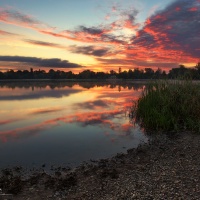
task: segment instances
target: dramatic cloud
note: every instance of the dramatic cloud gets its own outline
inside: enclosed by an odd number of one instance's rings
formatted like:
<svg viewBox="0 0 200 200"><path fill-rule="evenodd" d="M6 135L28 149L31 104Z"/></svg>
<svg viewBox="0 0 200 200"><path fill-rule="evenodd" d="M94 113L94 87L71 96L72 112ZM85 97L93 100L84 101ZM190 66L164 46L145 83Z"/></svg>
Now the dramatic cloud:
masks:
<svg viewBox="0 0 200 200"><path fill-rule="evenodd" d="M159 60L182 61L195 62L200 56L200 51L199 47L200 41L200 2L196 0L178 0L163 10L158 12L152 16L146 21L146 25L132 39L132 46L127 49L129 56L140 53L141 55L140 49L150 58Z"/></svg>
<svg viewBox="0 0 200 200"><path fill-rule="evenodd" d="M17 11L5 9L0 9L0 22L6 23L33 29L42 34L44 34L86 44L85 46L72 45L68 47L59 44L48 42L33 40L23 40L30 44L67 50L73 53L82 54L96 57L97 65L101 66L105 65L110 68L125 66L126 68L143 67L153 67L151 68L162 67L165 69L176 67L181 63L198 63L200 56L200 50L199 46L200 42L200 0L176 0L162 10L156 12L146 20L143 24L137 22L138 10L132 8L122 9L117 5L113 5L111 13L107 14L108 18L106 24L102 23L98 26L86 26L81 25L71 30L58 30L30 16ZM65 60L55 59L46 59L26 57L13 57L7 58L0 56L0 61L20 62L45 67L70 68L79 68L83 66ZM11 33L4 31L0 31L0 35L8 35Z"/></svg>
<svg viewBox="0 0 200 200"><path fill-rule="evenodd" d="M44 30L39 32L56 37L59 37L64 38L70 40L86 43L98 43L105 44L103 43L115 45L124 44L124 41L122 36L120 36L120 37L110 33L110 31L111 33L113 28L112 26L107 28L106 26L98 28L92 27L79 26L76 30L65 30L58 33L53 32Z"/></svg>
<svg viewBox="0 0 200 200"><path fill-rule="evenodd" d="M35 57L31 57L13 56L0 56L0 61L7 62L13 62L24 63L28 65L34 66L38 66L50 68L61 68L65 69L70 68L82 68L83 66L74 63L70 63L70 62L66 60L62 60L57 58L48 59L44 59Z"/></svg>

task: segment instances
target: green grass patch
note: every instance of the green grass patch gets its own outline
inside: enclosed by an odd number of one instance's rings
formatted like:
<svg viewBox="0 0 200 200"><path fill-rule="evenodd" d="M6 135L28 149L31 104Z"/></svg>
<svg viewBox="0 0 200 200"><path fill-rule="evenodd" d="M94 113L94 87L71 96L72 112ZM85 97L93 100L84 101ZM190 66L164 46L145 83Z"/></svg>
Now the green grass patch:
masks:
<svg viewBox="0 0 200 200"><path fill-rule="evenodd" d="M143 128L148 131L161 131L168 132L189 131L200 132L200 83L194 83L191 81L159 81L151 84L147 85L143 91L142 95L139 100L135 102L131 109L130 113L130 117L136 121Z"/></svg>

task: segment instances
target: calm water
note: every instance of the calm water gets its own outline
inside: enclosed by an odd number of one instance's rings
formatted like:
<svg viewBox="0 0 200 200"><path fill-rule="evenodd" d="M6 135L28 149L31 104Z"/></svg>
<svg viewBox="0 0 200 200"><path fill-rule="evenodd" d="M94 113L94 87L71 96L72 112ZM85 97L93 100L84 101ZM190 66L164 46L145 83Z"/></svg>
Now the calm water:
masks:
<svg viewBox="0 0 200 200"><path fill-rule="evenodd" d="M78 83L54 82L39 82L41 83L32 82L18 83L0 83L0 161L0 167L20 165L27 167L39 167L43 164L49 165L67 165L74 166L91 159L107 158L121 152L126 152L127 149L135 147L140 143L147 140L142 131L139 127L135 127L130 123L127 115L127 111L133 100L137 99L141 92L143 85L122 85L103 83L90 83L86 82Z"/></svg>

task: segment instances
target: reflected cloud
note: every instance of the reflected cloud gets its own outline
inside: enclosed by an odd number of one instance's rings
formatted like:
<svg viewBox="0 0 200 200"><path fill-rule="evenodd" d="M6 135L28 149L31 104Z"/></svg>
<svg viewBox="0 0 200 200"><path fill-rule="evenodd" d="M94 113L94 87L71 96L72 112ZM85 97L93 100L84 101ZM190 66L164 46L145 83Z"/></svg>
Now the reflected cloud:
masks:
<svg viewBox="0 0 200 200"><path fill-rule="evenodd" d="M6 142L21 139L23 139L35 136L40 132L52 128L52 127L58 125L56 124L48 124L44 122L42 123L26 127L13 129L14 130L5 131L1 131L0 134L0 141L2 142Z"/></svg>
<svg viewBox="0 0 200 200"><path fill-rule="evenodd" d="M50 107L40 108L25 110L25 112L30 118L32 114L33 115L43 115L44 117L43 122L33 125L25 127L17 128L7 131L0 131L0 139L2 142L31 137L40 134L44 131L49 130L56 126L62 126L63 123L70 124L74 124L75 126L84 127L93 126L98 128L98 130L102 130L102 134L106 134L110 139L110 137L115 137L115 139L121 137L130 137L134 131L133 125L126 122L126 113L127 109L131 104L133 99L137 99L141 92L141 88L143 88L143 85L134 85L122 84L121 86L117 84L110 84L100 83L104 85L100 87L94 87L98 85L97 83L93 83L92 87L91 92L96 94L93 101L89 99L84 101L78 101L81 103L71 103L67 112L70 114L59 113L64 110L61 105L54 107ZM87 85L87 83L79 83L81 84L77 87L73 88L61 88L53 90L45 87L40 90L38 88L33 91L29 91L31 87L27 89L20 89L12 90L12 95L10 95L10 90L4 92L0 96L0 100L9 100L7 101L18 100L37 99L50 97L57 98L66 97L72 94L80 93L80 100L81 98L82 92L86 91L89 98L88 90L83 90L79 88ZM14 120L0 120L0 125L5 125L16 121ZM51 113L57 113L55 118L49 118L53 115L48 115ZM122 90L118 88L119 86L123 88ZM113 136L113 132L116 134Z"/></svg>
<svg viewBox="0 0 200 200"><path fill-rule="evenodd" d="M54 124L60 121L67 123L78 123L83 126L101 124L110 124L110 121L107 119L111 119L113 118L117 115L121 114L124 112L121 110L113 110L109 111L105 110L107 111L93 112L83 112L70 115L53 119L52 120L48 120L44 123L47 123Z"/></svg>
<svg viewBox="0 0 200 200"><path fill-rule="evenodd" d="M5 125L13 123L19 121L19 119L11 119L9 120L0 120L0 125Z"/></svg>
<svg viewBox="0 0 200 200"><path fill-rule="evenodd" d="M33 99L50 98L59 98L69 96L73 94L77 93L81 91L80 89L62 89L58 90L38 90L33 92L31 91L29 92L25 91L21 94L13 92L10 96L10 94L0 94L0 101L11 100L9 101L16 100L28 100Z"/></svg>
<svg viewBox="0 0 200 200"><path fill-rule="evenodd" d="M131 134L133 127L134 127L133 124L127 123L126 124L122 124L122 130L128 134Z"/></svg>
<svg viewBox="0 0 200 200"><path fill-rule="evenodd" d="M79 113L72 115L65 116L44 121L42 123L26 127L13 129L14 130L5 131L1 131L0 134L0 139L2 142L6 142L19 139L23 139L35 136L43 131L48 130L56 126L59 126L61 121L62 122L70 124L76 123L83 127L90 126L96 126L101 128L102 129L102 133L104 133L103 129L109 129L116 132L115 136L119 137L123 136L127 136L131 134L131 131L132 125L129 126L128 124L123 125L122 126L120 121L118 122L114 122L113 119L116 119L118 115L120 120L121 119L124 112L123 110L113 110L111 111L97 112ZM34 114L38 114L52 112L49 110L40 110L42 111L36 111L32 113ZM2 124L5 124L10 122L5 121L4 123L2 120Z"/></svg>
<svg viewBox="0 0 200 200"><path fill-rule="evenodd" d="M104 100L96 100L94 101L89 101L81 103L74 104L74 106L76 109L81 108L94 110L100 108L105 108L109 106L108 104L109 103Z"/></svg>

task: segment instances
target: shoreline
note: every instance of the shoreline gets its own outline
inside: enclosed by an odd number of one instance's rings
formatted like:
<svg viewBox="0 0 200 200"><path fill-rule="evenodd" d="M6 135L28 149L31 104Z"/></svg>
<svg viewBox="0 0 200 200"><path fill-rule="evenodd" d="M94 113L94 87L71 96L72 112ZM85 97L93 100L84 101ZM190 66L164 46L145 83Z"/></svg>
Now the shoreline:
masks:
<svg viewBox="0 0 200 200"><path fill-rule="evenodd" d="M157 80L155 79L0 79L0 83L11 82L42 82L99 82L116 83L126 82L137 83L146 83L150 81Z"/></svg>
<svg viewBox="0 0 200 200"><path fill-rule="evenodd" d="M47 174L44 169L43 172L34 172L27 177L23 177L23 170L17 169L1 171L2 175L0 181L0 187L5 194L13 194L9 198L19 200L29 199L33 200L42 199L100 199L168 199L200 199L200 158L199 154L200 150L200 135L189 133L181 133L172 138L162 135L155 136L148 144L144 144L135 149L129 149L126 154L118 154L114 157L110 159L102 159L91 164L85 164L73 169L63 168L59 168L55 169L54 174ZM0 199L2 198L0 192Z"/></svg>

